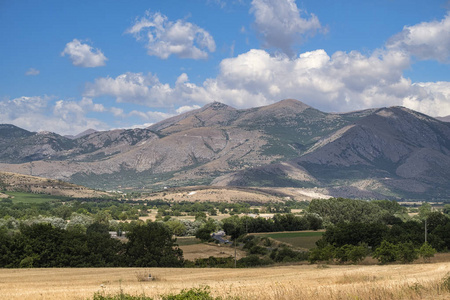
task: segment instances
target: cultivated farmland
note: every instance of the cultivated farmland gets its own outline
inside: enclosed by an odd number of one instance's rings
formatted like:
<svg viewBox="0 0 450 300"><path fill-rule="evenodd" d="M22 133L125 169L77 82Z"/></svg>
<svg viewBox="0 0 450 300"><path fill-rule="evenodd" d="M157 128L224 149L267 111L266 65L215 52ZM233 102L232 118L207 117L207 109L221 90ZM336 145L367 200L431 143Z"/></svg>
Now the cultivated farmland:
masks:
<svg viewBox="0 0 450 300"><path fill-rule="evenodd" d="M129 294L144 295L158 299L158 295L178 292L182 289L204 286L210 286L212 296L235 296L241 299L313 299L317 300L328 299L448 299L450 295L448 288L450 284L450 263L446 262L406 265L336 266L298 265L251 269L177 269L169 268L147 269L138 268L58 269L0 269L0 299L13 299L44 299L48 300L61 299L91 299L95 292L103 292L116 295L122 291ZM156 279L155 281L138 281L139 277L150 272Z"/></svg>

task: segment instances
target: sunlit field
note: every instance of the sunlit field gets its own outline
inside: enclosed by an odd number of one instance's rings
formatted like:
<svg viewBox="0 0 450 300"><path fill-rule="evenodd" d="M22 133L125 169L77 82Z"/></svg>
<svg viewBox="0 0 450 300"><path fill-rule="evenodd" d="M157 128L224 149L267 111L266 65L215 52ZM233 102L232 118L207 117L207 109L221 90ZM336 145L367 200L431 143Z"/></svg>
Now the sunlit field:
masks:
<svg viewBox="0 0 450 300"><path fill-rule="evenodd" d="M313 299L317 300L328 299L450 299L450 293L446 287L450 287L450 262L439 262L435 263L404 265L337 266L319 265L303 265L245 269L186 269L160 268L156 269L128 268L67 269L0 269L0 299L92 299L94 292L102 292L116 295L121 292L136 295L144 295L158 299L161 294L178 293L181 289L209 286L213 296L234 297L241 299ZM151 274L155 281L141 281L147 274Z"/></svg>

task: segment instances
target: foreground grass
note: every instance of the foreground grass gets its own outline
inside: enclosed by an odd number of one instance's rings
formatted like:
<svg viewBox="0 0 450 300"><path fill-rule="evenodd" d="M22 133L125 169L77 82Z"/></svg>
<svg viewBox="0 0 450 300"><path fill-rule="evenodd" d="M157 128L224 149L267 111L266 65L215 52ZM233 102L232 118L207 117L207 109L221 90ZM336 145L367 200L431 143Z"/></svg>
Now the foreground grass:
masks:
<svg viewBox="0 0 450 300"><path fill-rule="evenodd" d="M259 300L278 299L312 299L316 300L335 299L356 299L361 300L380 299L450 299L450 278L450 266L448 262L406 265L334 266L301 265L246 269L184 269L162 268L144 269L140 268L42 269L0 269L0 290L2 299L44 299L48 300L61 299L93 299L96 292L105 297L115 297L123 294L131 297L142 296L158 300L168 295L177 295L183 290L208 286L211 297L225 299L255 299ZM142 280L143 275L151 274L155 280L151 281ZM447 280L449 288L443 283Z"/></svg>

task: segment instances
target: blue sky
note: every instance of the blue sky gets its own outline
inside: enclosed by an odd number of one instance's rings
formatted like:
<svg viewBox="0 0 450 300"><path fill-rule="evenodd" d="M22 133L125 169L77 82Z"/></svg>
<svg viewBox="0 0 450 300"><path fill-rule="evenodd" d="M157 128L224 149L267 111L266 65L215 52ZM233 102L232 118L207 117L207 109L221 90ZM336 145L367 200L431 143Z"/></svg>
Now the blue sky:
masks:
<svg viewBox="0 0 450 300"><path fill-rule="evenodd" d="M327 0L304 1L281 0L85 1L40 1L2 0L0 6L0 123L9 123L33 131L52 131L62 134L76 134L90 128L101 129L144 127L168 117L217 101L239 108L262 106L288 98L298 99L315 108L329 112L341 112L377 107L400 105L434 116L450 116L450 2L435 0L422 1L384 0L377 1Z"/></svg>

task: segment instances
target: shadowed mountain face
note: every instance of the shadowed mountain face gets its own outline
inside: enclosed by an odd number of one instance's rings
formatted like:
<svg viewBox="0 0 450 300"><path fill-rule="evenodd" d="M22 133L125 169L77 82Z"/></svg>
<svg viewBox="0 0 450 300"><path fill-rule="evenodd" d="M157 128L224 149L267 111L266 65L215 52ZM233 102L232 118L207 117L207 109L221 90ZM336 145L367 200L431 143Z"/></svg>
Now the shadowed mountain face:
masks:
<svg viewBox="0 0 450 300"><path fill-rule="evenodd" d="M51 133L34 133L9 125L0 125L0 170L67 180L92 187L105 189L118 188L151 189L166 186L197 185L280 186L313 188L317 187L334 196L361 198L382 198L445 199L450 192L450 124L401 107L373 109L343 114L324 113L295 100L284 100L268 106L243 110L238 110L218 102L211 103L202 108L165 120L146 129L120 130L97 132L70 139Z"/></svg>

